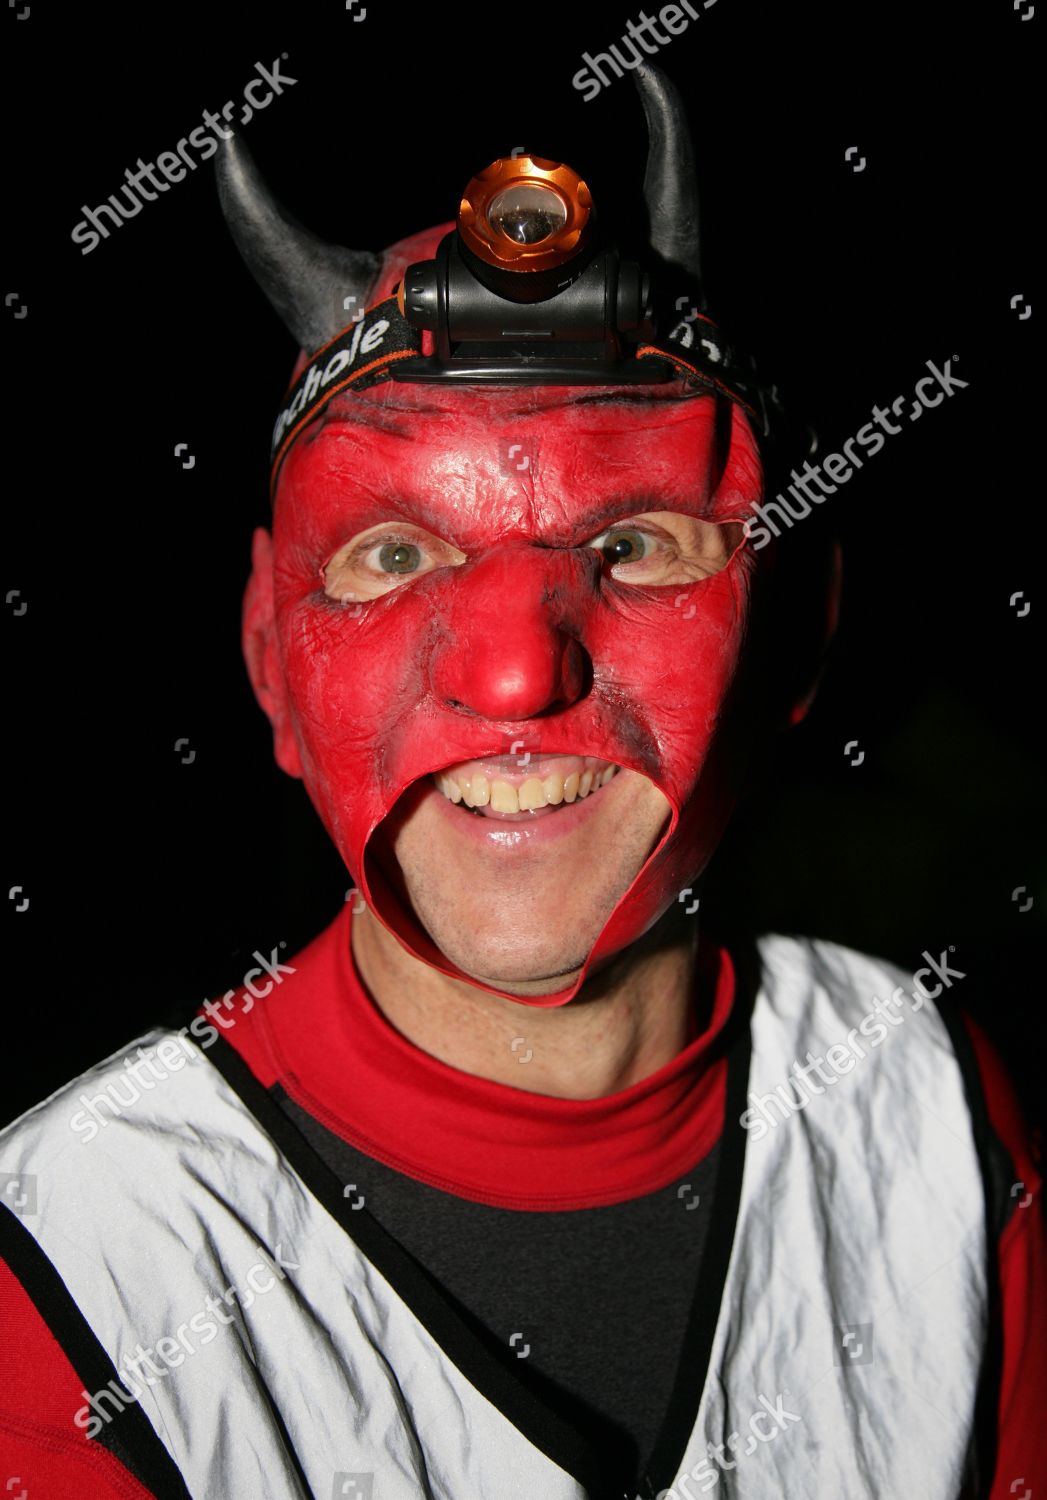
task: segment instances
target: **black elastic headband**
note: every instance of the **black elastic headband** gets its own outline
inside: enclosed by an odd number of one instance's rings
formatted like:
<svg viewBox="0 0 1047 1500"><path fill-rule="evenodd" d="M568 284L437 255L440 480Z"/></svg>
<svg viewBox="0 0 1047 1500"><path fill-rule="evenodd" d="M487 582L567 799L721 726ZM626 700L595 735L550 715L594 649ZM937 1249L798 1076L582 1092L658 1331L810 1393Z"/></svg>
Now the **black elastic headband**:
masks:
<svg viewBox="0 0 1047 1500"><path fill-rule="evenodd" d="M335 395L351 387L361 389L399 375L398 365L410 361L411 379L441 379L439 366L422 352L423 332L402 317L394 294L374 306L315 353L288 392L286 403L274 426L271 455L271 492L275 491L280 466L292 442ZM666 379L682 375L698 393L718 393L739 404L755 424L758 435L768 436L777 404L775 392L767 392L757 383L753 370L738 359L715 324L701 314L681 320L667 335L638 345L634 358L667 362ZM595 366L590 383L616 384L614 375ZM579 383L566 377L564 384Z"/></svg>

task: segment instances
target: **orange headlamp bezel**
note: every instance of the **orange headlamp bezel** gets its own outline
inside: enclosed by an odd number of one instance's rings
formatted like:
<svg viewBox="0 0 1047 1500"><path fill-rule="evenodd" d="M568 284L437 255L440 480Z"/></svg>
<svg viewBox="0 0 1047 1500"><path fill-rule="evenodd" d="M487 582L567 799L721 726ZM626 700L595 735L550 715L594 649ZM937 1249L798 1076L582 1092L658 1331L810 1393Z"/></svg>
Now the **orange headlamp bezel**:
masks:
<svg viewBox="0 0 1047 1500"><path fill-rule="evenodd" d="M584 246L590 235L593 220L591 192L585 182L570 166L545 159L522 155L497 160L470 180L462 195L458 218L458 229L465 246L482 261L503 271L534 272L552 269L574 257ZM491 226L487 217L488 207L498 194L514 184L532 184L552 188L565 206L567 216L564 224L550 236L531 244L519 244Z"/></svg>

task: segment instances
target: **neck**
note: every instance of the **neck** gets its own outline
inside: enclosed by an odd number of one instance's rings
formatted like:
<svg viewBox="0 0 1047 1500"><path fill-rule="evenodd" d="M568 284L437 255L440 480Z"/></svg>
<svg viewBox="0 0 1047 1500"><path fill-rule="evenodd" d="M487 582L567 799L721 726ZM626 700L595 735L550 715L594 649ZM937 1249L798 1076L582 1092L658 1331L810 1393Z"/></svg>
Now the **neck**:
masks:
<svg viewBox="0 0 1047 1500"><path fill-rule="evenodd" d="M661 1069L695 1037L699 1024L693 1014L696 929L682 928L673 910L646 935L586 981L572 1001L559 1008L541 1009L500 996L443 974L407 952L367 909L351 923L352 952L359 974L385 1017L408 1041L432 1056L464 1072L530 1092L567 1099L596 1099L626 1089Z"/></svg>

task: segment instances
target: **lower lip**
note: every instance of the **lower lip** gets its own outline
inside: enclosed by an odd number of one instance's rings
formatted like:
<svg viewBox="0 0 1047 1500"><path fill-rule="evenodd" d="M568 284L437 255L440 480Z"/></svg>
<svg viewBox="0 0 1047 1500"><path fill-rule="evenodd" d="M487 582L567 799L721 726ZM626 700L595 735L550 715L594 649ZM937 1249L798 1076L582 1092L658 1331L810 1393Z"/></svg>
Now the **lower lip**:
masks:
<svg viewBox="0 0 1047 1500"><path fill-rule="evenodd" d="M539 809L536 815L528 814L499 818L479 816L462 810L461 805L453 803L436 788L430 785L423 798L438 804L438 815L447 819L451 827L461 836L482 847L491 848L511 848L532 847L565 837L584 825L601 805L609 806L619 795L616 789L625 776L620 769L609 782L583 799L551 809Z"/></svg>

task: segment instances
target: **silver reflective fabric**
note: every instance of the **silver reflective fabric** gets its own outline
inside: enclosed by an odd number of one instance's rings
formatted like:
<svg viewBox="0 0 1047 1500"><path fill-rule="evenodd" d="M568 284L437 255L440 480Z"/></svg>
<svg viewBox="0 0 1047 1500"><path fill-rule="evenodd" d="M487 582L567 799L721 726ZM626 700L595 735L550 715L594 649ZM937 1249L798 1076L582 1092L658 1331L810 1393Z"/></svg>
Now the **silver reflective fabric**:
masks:
<svg viewBox="0 0 1047 1500"><path fill-rule="evenodd" d="M747 1141L739 1220L699 1416L669 1500L714 1492L722 1500L762 1500L775 1496L836 1500L958 1500L966 1470L987 1316L984 1190L960 1070L934 1004L913 999L912 975L834 944L772 937L759 944L763 981L754 1012L749 1100L762 1099L775 1124ZM806 1090L789 1074L838 1045L844 1048L823 1065ZM890 1025L873 1007L902 991Z"/></svg>
<svg viewBox="0 0 1047 1500"><path fill-rule="evenodd" d="M479 1496L581 1500L583 1489L529 1442L465 1379L407 1307L295 1173L219 1073L203 1057L158 1082L89 1141L70 1128L83 1094L97 1097L110 1083L128 1098L123 1057L162 1040L160 1032L147 1034L24 1117L0 1138L2 1170L36 1174L38 1216L26 1221L118 1370L140 1348L183 1335L195 1352L142 1388L140 1405L182 1473L193 1499L326 1500L335 1493L335 1475L360 1476L355 1494L366 1495L368 1474L375 1500L472 1500ZM208 1300L231 1286L244 1295L216 1305L234 1319L207 1339ZM199 1051L189 1037L177 1045Z"/></svg>
<svg viewBox="0 0 1047 1500"><path fill-rule="evenodd" d="M302 1180L190 1036L153 1031L86 1073L0 1133L0 1171L34 1175L37 1212L22 1221L47 1255L198 1500L221 1496L276 1500L372 1493L376 1500L586 1500L583 1488L529 1441L472 1385ZM958 1068L939 1016L928 1002L905 1018L845 1074L747 1145L739 1219L704 1395L672 1499L708 1493L753 1500L779 1494L861 1500L916 1493L924 1500L956 1500L967 1454L985 1321L983 1190ZM786 1084L791 1065L841 1042L907 976L835 945L771 938L760 944L765 977L754 1009L750 1098ZM148 1088L131 1090L123 1060L168 1039L186 1060ZM83 1099L124 1101L88 1140Z"/></svg>

